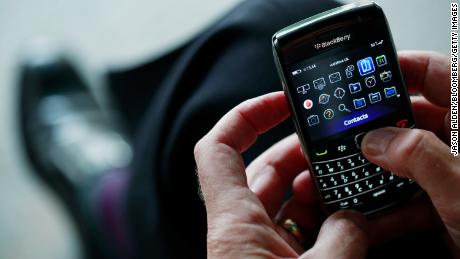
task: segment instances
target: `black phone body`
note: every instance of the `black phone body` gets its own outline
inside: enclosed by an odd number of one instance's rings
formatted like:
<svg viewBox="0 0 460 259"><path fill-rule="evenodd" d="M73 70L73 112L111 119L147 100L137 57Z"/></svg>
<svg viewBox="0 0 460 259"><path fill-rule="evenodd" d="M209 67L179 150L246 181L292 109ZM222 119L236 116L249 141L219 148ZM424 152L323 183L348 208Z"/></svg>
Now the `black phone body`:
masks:
<svg viewBox="0 0 460 259"><path fill-rule="evenodd" d="M311 17L280 30L273 37L273 49L275 60L285 93L289 101L292 115L303 150L310 163L310 169L321 197L325 210L329 213L342 209L355 209L367 214L379 212L413 196L421 190L413 180L400 178L365 159L360 150L360 142L367 131L386 126L415 127L409 96L402 75L388 24L382 9L373 2L346 5Z"/></svg>

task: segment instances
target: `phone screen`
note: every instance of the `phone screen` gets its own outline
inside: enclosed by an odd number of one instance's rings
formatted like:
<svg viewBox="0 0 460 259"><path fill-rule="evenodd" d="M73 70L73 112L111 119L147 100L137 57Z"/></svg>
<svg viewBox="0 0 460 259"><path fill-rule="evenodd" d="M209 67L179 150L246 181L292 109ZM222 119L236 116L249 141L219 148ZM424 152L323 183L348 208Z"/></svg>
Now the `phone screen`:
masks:
<svg viewBox="0 0 460 259"><path fill-rule="evenodd" d="M399 178L382 168L367 161L360 151L360 141L367 131L385 126L411 127L415 126L410 106L410 102L400 70L391 35L385 18L381 9L348 14L331 21L330 19L309 29L303 29L280 41L278 53L293 111L298 132L309 155L315 179L326 207L331 211L343 208L354 208L369 214L395 203L409 192L413 192L411 185L417 186L413 181Z"/></svg>
<svg viewBox="0 0 460 259"><path fill-rule="evenodd" d="M407 101L404 97L405 90L390 37L385 27L376 18L361 22L357 21L352 25L330 31L303 41L301 46L305 52L295 58L288 59L287 68L289 80L293 88L295 102L302 118L302 124L306 125L305 130L310 142L315 143L320 143L341 133L345 133L359 125L365 124L402 109Z"/></svg>

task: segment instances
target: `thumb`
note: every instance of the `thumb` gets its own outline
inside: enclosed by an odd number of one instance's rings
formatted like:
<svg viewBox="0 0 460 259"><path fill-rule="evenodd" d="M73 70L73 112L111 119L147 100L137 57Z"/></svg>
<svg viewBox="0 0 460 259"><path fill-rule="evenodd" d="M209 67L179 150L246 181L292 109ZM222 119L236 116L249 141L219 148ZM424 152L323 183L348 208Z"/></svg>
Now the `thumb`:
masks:
<svg viewBox="0 0 460 259"><path fill-rule="evenodd" d="M450 154L450 148L435 136L432 132L416 129L388 127L371 131L367 133L362 142L361 149L368 160L390 171L399 176L414 179L427 192L435 206L439 209L452 206L454 204L458 204L458 188L460 188L460 170L459 159Z"/></svg>
<svg viewBox="0 0 460 259"><path fill-rule="evenodd" d="M323 224L319 233L318 238L314 246L300 257L301 259L312 258L332 258L345 259L352 258L354 259L365 258L368 246L367 225L367 221L365 217L357 211L349 210L341 210L331 215Z"/></svg>

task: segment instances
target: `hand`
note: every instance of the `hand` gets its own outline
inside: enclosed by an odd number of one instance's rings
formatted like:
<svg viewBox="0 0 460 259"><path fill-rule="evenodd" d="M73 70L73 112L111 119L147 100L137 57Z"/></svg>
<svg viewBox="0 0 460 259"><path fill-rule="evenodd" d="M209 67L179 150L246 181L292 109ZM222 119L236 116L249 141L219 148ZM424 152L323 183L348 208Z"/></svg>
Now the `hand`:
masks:
<svg viewBox="0 0 460 259"><path fill-rule="evenodd" d="M293 137L288 138L273 147L260 157L246 170L241 154L255 142L258 135L267 131L288 117L289 112L285 97L281 91L246 101L234 108L221 119L208 134L199 141L195 148L195 156L200 184L206 207L208 224L207 249L209 258L245 258L249 257L292 258L300 257L305 258L364 258L367 248L366 221L361 214L351 211L341 211L330 216L323 224L315 245L304 254L301 247L291 235L272 221L275 217L286 213L294 206L294 211L301 214L300 218L314 218L315 210L310 211L305 207L299 210L295 209L295 201L282 207L284 195L296 176L297 182L308 181L308 172L301 173L306 167L297 142ZM254 192L248 187L247 170L250 181Z"/></svg>
<svg viewBox="0 0 460 259"><path fill-rule="evenodd" d="M456 247L460 248L460 195L458 191L460 187L460 159L450 154L450 148L442 140L447 141L450 134L449 108L450 92L450 63L448 58L435 53L421 52L404 52L399 54L401 66L404 72L406 81L411 92L421 92L423 96L417 96L412 99L415 116L419 129L384 128L369 132L364 138L361 147L364 154L368 160L383 167L399 176L414 179L425 190L446 228ZM413 218L423 217L427 214L413 214Z"/></svg>

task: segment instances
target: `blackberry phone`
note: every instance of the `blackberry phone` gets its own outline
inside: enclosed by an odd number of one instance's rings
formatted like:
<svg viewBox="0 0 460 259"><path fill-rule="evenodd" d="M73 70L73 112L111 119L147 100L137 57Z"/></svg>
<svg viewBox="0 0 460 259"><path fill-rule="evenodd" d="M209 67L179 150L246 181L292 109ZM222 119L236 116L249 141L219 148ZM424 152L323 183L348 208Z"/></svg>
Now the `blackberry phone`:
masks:
<svg viewBox="0 0 460 259"><path fill-rule="evenodd" d="M282 29L273 36L273 49L275 60L285 93L289 101L292 115L303 150L309 161L313 178L320 193L325 208L328 213L347 208L358 210L365 214L372 214L394 205L401 201L413 196L421 189L414 181L397 177L390 172L366 160L360 150L360 143L365 133L373 129L387 126L408 127L415 127L410 101L400 69L389 27L382 9L373 2L350 4L316 15Z"/></svg>

